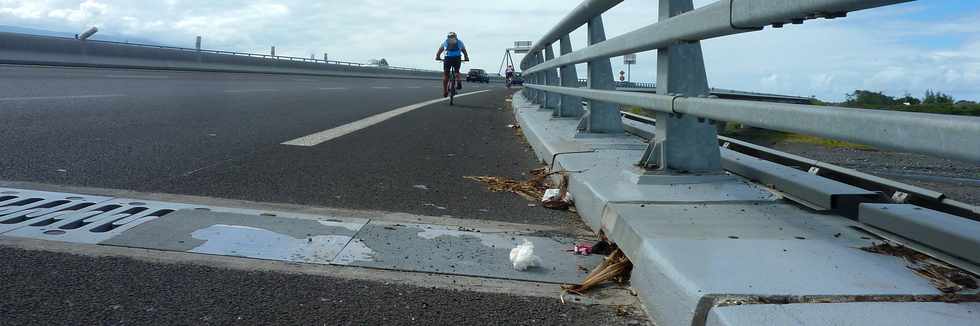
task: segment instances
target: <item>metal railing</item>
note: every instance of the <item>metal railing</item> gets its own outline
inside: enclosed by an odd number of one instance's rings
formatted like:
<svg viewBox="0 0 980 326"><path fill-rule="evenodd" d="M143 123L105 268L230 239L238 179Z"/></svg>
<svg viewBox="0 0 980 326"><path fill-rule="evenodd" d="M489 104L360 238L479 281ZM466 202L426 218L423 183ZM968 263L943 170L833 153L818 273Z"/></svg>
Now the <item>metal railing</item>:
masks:
<svg viewBox="0 0 980 326"><path fill-rule="evenodd" d="M761 30L766 26L781 27L785 24L800 24L809 19L845 17L849 12L910 1L904 0L723 0L694 9L692 0L660 0L659 21L634 31L606 40L600 15L622 1L586 0L540 39L521 63L526 81L525 94L531 101L555 110L555 116L583 116L579 129L585 132L621 132L619 105L635 106L654 113L658 122L657 134L640 163L645 167L668 171L701 172L721 171L717 138L717 121L734 122L761 128L804 134L864 144L886 149L920 153L980 163L980 118L838 107L723 99L710 95L699 40ZM612 76L609 57L657 49L658 63L657 94L617 91ZM588 25L589 46L572 52L568 34L583 25ZM589 71L586 88L580 88L574 64L587 63ZM565 103L580 103L583 98L589 102L589 109L584 114L567 109ZM561 56L553 57L552 43L560 42Z"/></svg>
<svg viewBox="0 0 980 326"><path fill-rule="evenodd" d="M655 88L655 83L647 82L641 82L619 81L614 81L616 88ZM588 79L578 79L579 83L579 87L584 87L588 86Z"/></svg>
<svg viewBox="0 0 980 326"><path fill-rule="evenodd" d="M79 42L111 44L137 47L163 49L197 53L207 53L251 57L266 58L274 60L296 61L305 62L329 64L362 67L369 67L404 71L427 72L441 72L441 71L392 66L383 66L352 62L332 60L325 60L313 58L309 58L263 54L229 51L201 49L137 43L110 41L87 39L89 40L79 40ZM32 36L39 37L61 39L66 39L70 40L71 38L52 36L33 35Z"/></svg>

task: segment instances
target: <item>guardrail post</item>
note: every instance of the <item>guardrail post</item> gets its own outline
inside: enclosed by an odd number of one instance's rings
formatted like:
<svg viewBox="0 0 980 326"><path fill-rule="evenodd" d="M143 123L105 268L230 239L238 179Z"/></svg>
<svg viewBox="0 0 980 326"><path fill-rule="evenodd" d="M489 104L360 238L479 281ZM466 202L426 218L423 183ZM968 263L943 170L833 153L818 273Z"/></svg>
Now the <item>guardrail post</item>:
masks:
<svg viewBox="0 0 980 326"><path fill-rule="evenodd" d="M556 117L578 117L582 115L582 109L581 98L567 95L560 96L560 105L556 111ZM560 68L560 84L564 87L580 87L575 65L567 65ZM566 34L560 38L559 47L560 55L564 55L572 52L570 37Z"/></svg>
<svg viewBox="0 0 980 326"><path fill-rule="evenodd" d="M548 109L554 109L553 116L557 116L558 114L560 102L560 94L548 94L547 92L543 92L545 97L544 100L544 107ZM551 86L556 86L559 84L558 77L558 73L557 69L549 69L543 73L545 80L545 84ZM549 43L545 48L545 60L553 60L554 58L553 46Z"/></svg>
<svg viewBox="0 0 980 326"><path fill-rule="evenodd" d="M579 130L583 130L590 133L620 133L624 132L618 105L611 103L589 100L588 103L589 111L583 119L579 126ZM587 63L588 69L588 85L589 89L610 90L615 90L611 64L608 58L592 60ZM588 23L588 39L589 45L597 44L606 40L602 19L600 15L591 19Z"/></svg>
<svg viewBox="0 0 980 326"><path fill-rule="evenodd" d="M532 67L537 64L535 61L534 53L526 54L527 58L528 66L522 69L527 69ZM532 89L524 87L524 89L526 98L533 102L536 91ZM526 82L530 83L534 83L534 74L527 74L523 76Z"/></svg>
<svg viewBox="0 0 980 326"><path fill-rule="evenodd" d="M532 102L536 104L543 104L544 92L539 90L534 90L532 94ZM534 84L544 84L544 79L542 73L539 72L532 75L532 79ZM543 60L543 56L540 50L533 54L534 58L534 65L542 64Z"/></svg>
<svg viewBox="0 0 980 326"><path fill-rule="evenodd" d="M720 155L717 139L716 123L711 120L683 114L657 112L656 117L655 138L648 148L641 164L649 168L678 172L716 172L721 170ZM708 96L709 92L700 41L673 45L663 49L658 49L657 76L657 93L691 97ZM662 21L693 9L693 0L659 0L659 19Z"/></svg>

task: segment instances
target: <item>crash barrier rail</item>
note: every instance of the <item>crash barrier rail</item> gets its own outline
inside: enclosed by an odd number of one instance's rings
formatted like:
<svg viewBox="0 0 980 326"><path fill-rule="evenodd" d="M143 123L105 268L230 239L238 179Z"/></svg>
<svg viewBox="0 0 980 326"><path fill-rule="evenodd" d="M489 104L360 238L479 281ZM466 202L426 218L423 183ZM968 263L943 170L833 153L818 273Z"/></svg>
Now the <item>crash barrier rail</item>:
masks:
<svg viewBox="0 0 980 326"><path fill-rule="evenodd" d="M614 81L615 86L618 88L655 88L656 83L643 82L619 81ZM588 79L578 79L578 87L584 87L588 85Z"/></svg>
<svg viewBox="0 0 980 326"><path fill-rule="evenodd" d="M229 51L188 48L159 45L93 40L83 40L61 37L8 33L0 33L0 61L8 62L14 56L25 63L35 61L39 62L43 59L32 59L29 55L15 56L10 54L17 52L22 54L37 53L50 56L55 55L60 56L58 62L71 62L73 58L88 57L112 57L160 61L161 65L179 62L203 64L224 64L278 66L297 68L296 64L312 67L350 71L390 72L429 75L442 71L392 66L376 65L342 61Z"/></svg>
<svg viewBox="0 0 980 326"><path fill-rule="evenodd" d="M896 181L891 180L833 164L818 161L787 153L748 142L724 136L718 136L718 142L721 147L750 156L772 162L817 176L879 193L893 202L910 204L974 220L980 222L980 209L976 206L949 198L943 193ZM624 119L655 126L656 121L649 117L624 111L620 113ZM641 129L627 127L627 132L645 139L652 139L653 135Z"/></svg>
<svg viewBox="0 0 980 326"><path fill-rule="evenodd" d="M585 0L532 47L521 63L526 81L525 96L535 103L554 109L556 116L581 116L579 130L600 134L622 132L619 105L634 106L655 114L659 128L640 164L651 169L690 172L709 172L721 169L716 137L718 122L734 122L761 128L804 134L864 144L880 148L919 153L980 163L980 118L972 117L825 106L722 99L709 94L699 40L741 33L760 31L767 26L777 28L819 18L831 19L845 17L849 12L906 2L911 0L728 0L718 1L695 9L691 0L660 0L658 22L607 40L600 15L623 0ZM609 57L657 49L658 63L657 94L616 91ZM583 25L588 27L588 47L572 51L568 34ZM574 66L579 63L588 63L588 87L580 88ZM583 99L589 102L588 111L573 107ZM560 43L560 56L553 55L552 43Z"/></svg>

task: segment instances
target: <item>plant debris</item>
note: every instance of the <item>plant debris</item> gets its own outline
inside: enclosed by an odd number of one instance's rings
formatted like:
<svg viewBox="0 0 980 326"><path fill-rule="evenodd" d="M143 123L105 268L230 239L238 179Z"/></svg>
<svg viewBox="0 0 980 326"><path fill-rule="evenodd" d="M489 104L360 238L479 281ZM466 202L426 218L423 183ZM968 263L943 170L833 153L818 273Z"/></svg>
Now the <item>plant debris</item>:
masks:
<svg viewBox="0 0 980 326"><path fill-rule="evenodd" d="M978 288L977 280L971 275L960 269L934 260L924 254L904 246L899 245L895 245L885 242L886 243L874 244L869 247L860 248L861 250L877 254L899 257L903 258L908 264L906 266L916 274L927 279L930 283L940 291L944 293L954 293L967 289L974 290Z"/></svg>
<svg viewBox="0 0 980 326"><path fill-rule="evenodd" d="M591 289L605 282L612 281L622 284L628 281L632 267L632 263L621 250L617 249L609 256L586 277L580 285L562 285L561 288L565 291L575 293L581 295Z"/></svg>
<svg viewBox="0 0 980 326"><path fill-rule="evenodd" d="M544 195L544 191L548 189L546 168L542 167L531 171L529 180L516 180L504 177L490 176L466 176L463 178L484 183L488 185L488 189L494 192L511 192L519 195L530 201L536 201Z"/></svg>

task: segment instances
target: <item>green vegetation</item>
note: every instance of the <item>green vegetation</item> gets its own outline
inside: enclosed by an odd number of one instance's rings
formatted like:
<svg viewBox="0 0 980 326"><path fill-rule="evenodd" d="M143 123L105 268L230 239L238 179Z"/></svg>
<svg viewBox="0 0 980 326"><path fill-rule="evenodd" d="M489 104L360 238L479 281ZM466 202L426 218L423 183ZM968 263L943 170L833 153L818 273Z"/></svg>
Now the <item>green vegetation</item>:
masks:
<svg viewBox="0 0 980 326"><path fill-rule="evenodd" d="M742 127L732 123L729 123L721 134L722 135L765 146L770 146L779 143L799 143L812 144L830 148L843 148L863 150L874 150L874 148L868 146L842 141L806 135L791 133L748 127Z"/></svg>
<svg viewBox="0 0 980 326"><path fill-rule="evenodd" d="M950 95L928 89L922 99L916 98L907 93L897 98L878 92L863 90L856 90L852 93L847 95L845 102L838 104L846 107L913 112L976 116L980 116L980 104L973 101L957 101Z"/></svg>

